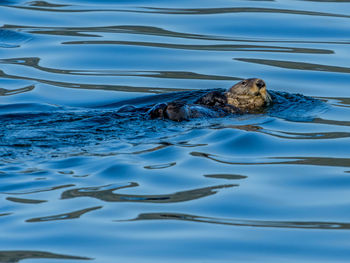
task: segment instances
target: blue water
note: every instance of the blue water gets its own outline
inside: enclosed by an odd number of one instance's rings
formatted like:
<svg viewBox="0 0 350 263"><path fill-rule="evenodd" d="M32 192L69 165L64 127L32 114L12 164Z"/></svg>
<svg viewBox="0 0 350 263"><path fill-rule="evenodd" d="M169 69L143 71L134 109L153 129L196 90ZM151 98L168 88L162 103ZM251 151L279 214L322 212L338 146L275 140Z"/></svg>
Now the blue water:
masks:
<svg viewBox="0 0 350 263"><path fill-rule="evenodd" d="M55 2L9 0L0 2L0 182L0 262L143 262L216 262L350 262L350 196L350 74L350 1L207 1L126 1L61 0ZM228 88L238 81L250 77L264 78L269 90L307 96L315 99L300 100L260 114L198 119L179 123L166 120L149 120L128 112L116 112L124 105L144 106L176 95L167 92Z"/></svg>

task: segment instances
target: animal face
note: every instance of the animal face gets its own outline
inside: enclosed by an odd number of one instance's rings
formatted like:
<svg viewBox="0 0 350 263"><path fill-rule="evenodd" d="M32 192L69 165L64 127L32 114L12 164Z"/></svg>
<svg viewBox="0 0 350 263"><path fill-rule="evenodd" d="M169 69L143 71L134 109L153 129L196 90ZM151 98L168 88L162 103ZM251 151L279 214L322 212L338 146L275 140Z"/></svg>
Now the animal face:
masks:
<svg viewBox="0 0 350 263"><path fill-rule="evenodd" d="M228 103L244 111L249 112L257 112L262 110L266 106L270 104L271 98L266 89L266 85L264 81L260 79L254 78L243 80L231 87L226 93Z"/></svg>

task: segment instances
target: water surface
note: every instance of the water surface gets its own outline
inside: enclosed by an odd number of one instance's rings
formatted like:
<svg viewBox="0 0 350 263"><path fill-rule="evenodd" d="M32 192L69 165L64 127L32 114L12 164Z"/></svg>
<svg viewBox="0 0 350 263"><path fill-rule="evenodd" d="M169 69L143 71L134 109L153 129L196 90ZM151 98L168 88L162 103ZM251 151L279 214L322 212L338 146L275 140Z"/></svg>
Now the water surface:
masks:
<svg viewBox="0 0 350 263"><path fill-rule="evenodd" d="M350 70L349 39L350 1L178 1L174 2L133 0L129 1L62 0L57 2L9 0L1 1L0 48L0 196L2 200L0 211L0 262L274 262L348 262L350 258L349 242L350 132ZM141 106L176 95L159 95L174 92L222 88L226 89L239 80L250 77L262 77L270 90L310 96L322 104L304 103L261 114L200 119L180 123L164 120L148 120L134 114L117 114L117 109L126 104Z"/></svg>

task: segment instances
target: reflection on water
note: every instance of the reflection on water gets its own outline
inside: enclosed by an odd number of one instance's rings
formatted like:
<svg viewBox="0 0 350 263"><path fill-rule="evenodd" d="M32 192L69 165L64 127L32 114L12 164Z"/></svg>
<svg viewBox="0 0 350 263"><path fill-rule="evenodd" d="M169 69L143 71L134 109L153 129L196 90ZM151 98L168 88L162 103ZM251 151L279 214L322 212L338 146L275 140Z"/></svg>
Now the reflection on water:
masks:
<svg viewBox="0 0 350 263"><path fill-rule="evenodd" d="M137 218L127 221L148 220L179 220L195 222L236 226L260 227L281 228L287 228L310 229L347 229L347 231L350 227L350 223L328 222L289 222L267 221L248 220L228 219L224 219L204 217L197 216L184 214L168 213L152 213L148 214L140 214Z"/></svg>
<svg viewBox="0 0 350 263"><path fill-rule="evenodd" d="M34 88L34 86L29 86L27 87L19 88L11 90L6 89L4 88L0 88L0 96L4 96L15 95L20 93L32 91Z"/></svg>
<svg viewBox="0 0 350 263"><path fill-rule="evenodd" d="M27 204L37 204L45 202L48 202L45 200L37 200L31 199L19 198L11 197L7 197L6 200L14 202L22 203Z"/></svg>
<svg viewBox="0 0 350 263"><path fill-rule="evenodd" d="M57 254L48 252L34 251L0 251L0 258L1 262L6 263L14 263L19 262L26 259L58 259L77 260L91 260L91 258L80 257L64 255Z"/></svg>
<svg viewBox="0 0 350 263"><path fill-rule="evenodd" d="M272 8L260 8L252 7L232 8L227 7L223 8L208 8L186 9L162 8L146 8L149 10L154 10L155 13L178 14L192 14L190 15L197 14L203 15L210 14L235 13L273 13L284 14L282 13L298 15L317 16L343 17L349 18L350 16L346 15L318 12L299 10L284 9Z"/></svg>
<svg viewBox="0 0 350 263"><path fill-rule="evenodd" d="M179 45L164 43L135 42L128 41L110 41L85 41L65 42L61 44L76 45L85 45L89 44L96 45L120 45L141 46L163 48L179 49L192 50L217 51L237 51L260 52L271 52L306 53L313 53L328 54L333 52L329 50L321 50L301 48L290 48L270 46L246 45Z"/></svg>
<svg viewBox="0 0 350 263"><path fill-rule="evenodd" d="M189 201L208 196L212 195L216 193L216 189L238 186L239 185L224 185L204 188L186 191L179 192L170 194L158 195L135 195L117 194L112 192L121 188L130 187L134 187L138 185L135 183L133 183L128 186L120 187L116 187L108 186L100 187L84 188L68 190L62 193L62 199L66 199L80 197L91 197L99 199L106 202L138 202L163 203L182 202Z"/></svg>
<svg viewBox="0 0 350 263"><path fill-rule="evenodd" d="M350 1L181 1L173 2L136 0L110 1L81 0L39 1L6 0L0 2L0 185L1 209L0 262L7 262L164 262L267 262L349 262L349 236L348 189L350 184L349 127L349 37ZM190 104L209 90L229 89L235 82L250 77L259 77L264 79L275 103L265 113L198 119L178 123L167 120L149 120L147 110L156 103L183 100Z"/></svg>
<svg viewBox="0 0 350 263"><path fill-rule="evenodd" d="M26 220L26 222L43 222L48 221L63 220L67 220L79 218L83 215L91 211L93 211L102 208L101 206L97 207L94 207L80 210L69 213L62 214L51 216L36 218L34 218Z"/></svg>
<svg viewBox="0 0 350 263"><path fill-rule="evenodd" d="M253 162L249 159L243 160L239 162L232 162L228 160L217 158L216 156L205 153L197 152L192 152L191 155L198 157L202 157L207 158L216 162L220 163L240 165L270 165L277 164L275 165L286 164L312 165L323 166L329 166L350 167L350 159L346 158L334 158L312 157L269 157L263 160L255 159L257 162ZM283 162L279 160L287 160ZM272 163L271 160L275 160Z"/></svg>
<svg viewBox="0 0 350 263"><path fill-rule="evenodd" d="M238 60L253 63L261 64L271 66L279 67L283 68L300 70L317 71L335 72L338 73L350 73L350 68L343 67L331 66L315 64L299 62L285 61L262 60L258 59L237 59Z"/></svg>

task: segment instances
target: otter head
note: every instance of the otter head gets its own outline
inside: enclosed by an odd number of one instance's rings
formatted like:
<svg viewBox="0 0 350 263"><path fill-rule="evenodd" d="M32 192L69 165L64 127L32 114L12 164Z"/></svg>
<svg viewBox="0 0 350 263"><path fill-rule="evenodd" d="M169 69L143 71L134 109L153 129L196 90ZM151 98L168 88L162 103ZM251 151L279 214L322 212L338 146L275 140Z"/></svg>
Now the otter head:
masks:
<svg viewBox="0 0 350 263"><path fill-rule="evenodd" d="M232 105L245 112L258 112L264 109L271 102L271 98L269 94L266 89L266 85L264 81L260 79L254 78L249 79L245 79L231 87L225 94L227 98L228 104Z"/></svg>

